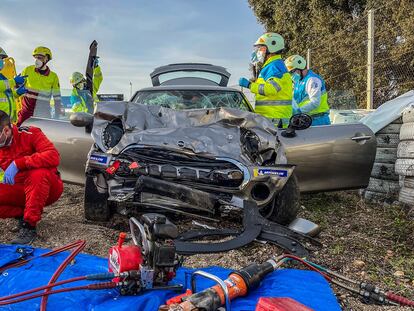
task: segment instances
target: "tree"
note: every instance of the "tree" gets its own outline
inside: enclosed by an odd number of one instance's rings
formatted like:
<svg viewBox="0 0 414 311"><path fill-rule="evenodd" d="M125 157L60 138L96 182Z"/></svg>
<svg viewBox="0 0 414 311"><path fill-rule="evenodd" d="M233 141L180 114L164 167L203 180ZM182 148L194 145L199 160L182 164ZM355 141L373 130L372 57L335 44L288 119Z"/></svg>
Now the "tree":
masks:
<svg viewBox="0 0 414 311"><path fill-rule="evenodd" d="M263 24L267 30L277 32L284 36L287 46L287 55L298 54L306 56L307 50L311 49L311 67L325 78L330 96L330 104L334 107L348 106L350 101L362 107L366 106L367 21L367 11L375 8L375 38L376 42L375 55L375 103L379 104L414 87L414 53L409 53L414 47L414 33L412 25L414 21L414 2L410 0L393 1L379 0L375 1L359 0L311 0L307 1L291 0L249 0L249 3L259 22Z"/></svg>

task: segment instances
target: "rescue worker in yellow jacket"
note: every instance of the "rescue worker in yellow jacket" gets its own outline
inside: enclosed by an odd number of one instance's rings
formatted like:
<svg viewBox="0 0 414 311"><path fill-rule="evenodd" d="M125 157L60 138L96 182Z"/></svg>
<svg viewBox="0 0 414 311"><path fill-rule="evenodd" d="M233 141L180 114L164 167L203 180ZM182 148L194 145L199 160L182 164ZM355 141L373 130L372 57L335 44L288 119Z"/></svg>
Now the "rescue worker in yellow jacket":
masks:
<svg viewBox="0 0 414 311"><path fill-rule="evenodd" d="M306 69L306 61L301 55L292 55L285 60L285 64L292 76L292 80L294 81L293 108L293 114L302 113L306 113L312 117L312 126L321 125L327 125L331 124L329 114L330 109L328 103L328 99L324 80L310 69Z"/></svg>
<svg viewBox="0 0 414 311"><path fill-rule="evenodd" d="M91 95L91 91L86 89L86 80L83 74L79 72L74 72L71 77L70 82L72 84L73 88L71 95L70 100L72 107L72 112L86 112L93 113L95 104L99 101L97 93L101 84L103 80L101 69L99 65L98 58L95 58L94 62L93 79L93 90Z"/></svg>
<svg viewBox="0 0 414 311"><path fill-rule="evenodd" d="M55 72L51 71L47 64L52 58L52 54L49 48L41 46L35 48L32 54L35 59L35 64L27 67L23 70L22 75L27 75L27 80L26 87L28 91L23 97L22 108L19 112L17 125L19 126L27 119L34 115L40 117L51 118L49 117L58 118L64 114L64 110L61 101L59 78ZM54 113L52 113L52 108L50 102L53 96L54 104Z"/></svg>
<svg viewBox="0 0 414 311"><path fill-rule="evenodd" d="M255 49L252 55L251 64L253 71L253 78L251 81L245 78L240 78L239 83L241 87L249 88L251 92L256 95L255 106L255 112L273 120L274 123L280 127L287 127L289 120L292 115L292 104L293 84L290 76L281 56L281 51L286 47L282 36L276 33L269 32L260 36L254 45Z"/></svg>
<svg viewBox="0 0 414 311"><path fill-rule="evenodd" d="M17 118L16 102L17 98L27 92L24 85L25 81L25 77L17 76L12 79L5 76L5 72L2 72L8 58L8 56L4 50L0 47L0 110L8 114L12 122L16 122Z"/></svg>

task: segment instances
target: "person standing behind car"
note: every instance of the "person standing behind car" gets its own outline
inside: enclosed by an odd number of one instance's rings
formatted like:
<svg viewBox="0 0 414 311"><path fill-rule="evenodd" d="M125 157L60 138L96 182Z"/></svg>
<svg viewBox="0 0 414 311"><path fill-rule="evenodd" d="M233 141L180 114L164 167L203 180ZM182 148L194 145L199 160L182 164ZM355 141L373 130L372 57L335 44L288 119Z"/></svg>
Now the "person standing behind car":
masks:
<svg viewBox="0 0 414 311"><path fill-rule="evenodd" d="M331 125L329 114L330 109L328 103L328 99L324 80L310 69L306 69L306 61L301 55L292 55L286 59L285 64L292 76L292 79L294 83L293 108L293 114L305 113L311 116L312 120L312 126L323 125Z"/></svg>
<svg viewBox="0 0 414 311"><path fill-rule="evenodd" d="M5 61L8 57L4 50L0 47L0 110L5 111L10 117L13 123L17 121L17 112L16 101L19 96L23 95L27 91L24 86L25 81L25 77L19 76L14 77L14 79L8 79L2 72L2 70L5 65Z"/></svg>
<svg viewBox="0 0 414 311"><path fill-rule="evenodd" d="M273 122L279 126L287 127L289 120L292 115L292 96L293 86L291 78L281 56L281 52L285 47L284 39L280 34L268 32L260 36L254 45L255 49L252 55L251 64L253 71L253 77L252 82L245 78L240 78L239 83L241 87L249 88L251 92L256 95L255 106L255 112L273 120Z"/></svg>
<svg viewBox="0 0 414 311"><path fill-rule="evenodd" d="M32 54L35 59L35 64L27 67L23 70L22 75L27 75L27 82L26 87L29 91L23 96L22 109L19 113L17 125L19 126L27 119L34 115L40 117L48 118L52 117L57 118L64 115L64 110L61 101L59 78L55 72L51 71L47 64L52 58L52 54L49 48L41 46L35 48ZM51 114L52 109L50 103L51 98L53 96L55 112L53 116Z"/></svg>
<svg viewBox="0 0 414 311"><path fill-rule="evenodd" d="M97 96L97 93L102 82L103 78L100 66L98 64L98 59L96 58L94 62L93 79L93 89L92 93L86 89L86 80L83 74L79 72L74 72L71 77L70 82L72 84L73 88L71 95L70 100L72 107L72 112L84 112L93 113L94 109L94 103L98 102L99 100Z"/></svg>

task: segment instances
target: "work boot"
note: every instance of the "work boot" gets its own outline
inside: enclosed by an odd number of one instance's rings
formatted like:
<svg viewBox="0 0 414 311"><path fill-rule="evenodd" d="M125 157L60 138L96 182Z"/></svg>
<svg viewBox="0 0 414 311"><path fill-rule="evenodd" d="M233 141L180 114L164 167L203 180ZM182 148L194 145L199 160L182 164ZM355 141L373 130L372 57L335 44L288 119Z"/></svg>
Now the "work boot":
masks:
<svg viewBox="0 0 414 311"><path fill-rule="evenodd" d="M17 236L14 240L11 241L11 244L29 244L33 242L37 235L36 232L36 228L27 223L28 222L23 221L22 223L22 227L21 227Z"/></svg>
<svg viewBox="0 0 414 311"><path fill-rule="evenodd" d="M9 230L11 231L9 232L15 233L19 232L23 225L24 219L23 221L23 217L16 217L15 219L17 220L17 224Z"/></svg>

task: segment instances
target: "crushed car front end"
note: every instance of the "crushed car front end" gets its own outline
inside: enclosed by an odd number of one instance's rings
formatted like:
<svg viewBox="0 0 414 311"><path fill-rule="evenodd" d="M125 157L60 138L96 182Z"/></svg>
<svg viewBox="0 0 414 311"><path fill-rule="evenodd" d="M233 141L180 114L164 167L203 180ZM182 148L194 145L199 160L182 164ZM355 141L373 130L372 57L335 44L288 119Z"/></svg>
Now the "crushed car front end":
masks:
<svg viewBox="0 0 414 311"><path fill-rule="evenodd" d="M256 202L260 209L269 206L293 173L294 166L285 164L275 164L279 144L274 126L271 122L260 116L249 112L225 108L201 109L178 111L162 107L118 102L99 104L95 116L92 133L95 143L91 150L87 166L87 175L93 179L97 189L102 193L107 193L108 201L116 202L117 208L127 214L129 206L158 207L180 211L201 211L212 215L218 212L219 206L240 205L243 200L251 200ZM186 201L181 193L193 188L194 198ZM202 196L197 198L197 193L207 193L216 199L210 201Z"/></svg>

